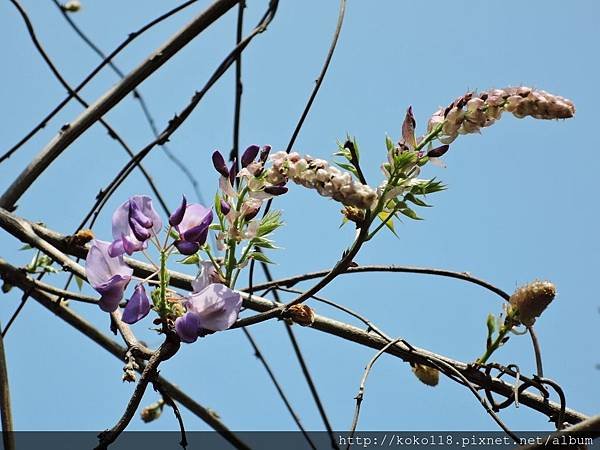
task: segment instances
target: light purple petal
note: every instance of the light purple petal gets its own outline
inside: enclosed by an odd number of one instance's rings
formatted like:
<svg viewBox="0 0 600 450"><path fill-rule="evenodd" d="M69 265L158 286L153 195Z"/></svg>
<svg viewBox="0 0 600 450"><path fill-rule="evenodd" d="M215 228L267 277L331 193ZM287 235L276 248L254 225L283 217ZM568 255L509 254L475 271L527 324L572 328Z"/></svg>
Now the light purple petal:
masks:
<svg viewBox="0 0 600 450"><path fill-rule="evenodd" d="M122 316L122 321L129 324L133 324L145 317L151 309L150 302L146 294L144 287L141 284L136 286L134 293L125 307Z"/></svg>
<svg viewBox="0 0 600 450"><path fill-rule="evenodd" d="M142 244L134 235L129 222L130 212L138 222L142 226L151 224L151 229L154 234L158 234L162 228L162 221L154 209L150 197L141 195L133 196L116 209L112 217L112 232L114 241L123 240L123 237L127 238L128 242L123 242L123 248L129 254L142 248ZM113 244L112 254L117 255L120 249L119 244ZM135 206L131 207L132 202Z"/></svg>
<svg viewBox="0 0 600 450"><path fill-rule="evenodd" d="M104 241L93 239L86 259L86 275L91 285L95 288L105 284L115 275L120 275L123 277L131 277L133 270L125 264L121 256L115 257L111 257L108 252L109 248L111 244Z"/></svg>
<svg viewBox="0 0 600 450"><path fill-rule="evenodd" d="M208 227L212 221L212 212L210 209L198 204L189 204L186 209L182 220L178 227L179 234L182 234L191 229L198 226L204 226Z"/></svg>
<svg viewBox="0 0 600 450"><path fill-rule="evenodd" d="M155 235L161 232L162 228L162 221L160 217L153 207L152 201L150 197L146 196L134 196L129 200L136 202L140 208L143 214L151 220L153 224L151 228Z"/></svg>
<svg viewBox="0 0 600 450"><path fill-rule="evenodd" d="M98 303L102 311L108 312L112 312L116 310L123 296L124 291L131 278L130 276L114 275L111 279L99 286L94 288L102 295Z"/></svg>
<svg viewBox="0 0 600 450"><path fill-rule="evenodd" d="M193 293L198 293L204 289L210 284L214 282L214 277L216 273L216 269L211 261L203 261L199 263L201 269L198 275L191 283L193 289Z"/></svg>
<svg viewBox="0 0 600 450"><path fill-rule="evenodd" d="M152 228L153 224L152 219L144 214L144 213L140 208L136 202L129 200L129 220L131 221L132 219L138 223L145 228Z"/></svg>
<svg viewBox="0 0 600 450"><path fill-rule="evenodd" d="M199 317L196 313L192 312L188 312L175 320L175 329L177 334L182 341L187 343L191 343L196 341L198 337L199 325Z"/></svg>
<svg viewBox="0 0 600 450"><path fill-rule="evenodd" d="M241 296L224 285L223 284L213 283L200 292L192 295L188 297L187 310L197 313L199 317L201 327L213 331L221 331L230 327L237 319L242 303Z"/></svg>

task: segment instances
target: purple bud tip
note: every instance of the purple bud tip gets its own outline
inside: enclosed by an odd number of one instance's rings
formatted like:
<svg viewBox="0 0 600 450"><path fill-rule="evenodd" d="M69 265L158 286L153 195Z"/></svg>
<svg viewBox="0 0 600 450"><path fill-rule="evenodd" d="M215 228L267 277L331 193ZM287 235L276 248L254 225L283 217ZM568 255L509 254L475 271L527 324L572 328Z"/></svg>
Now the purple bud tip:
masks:
<svg viewBox="0 0 600 450"><path fill-rule="evenodd" d="M233 185L238 172L237 163L237 158L234 158L231 167L228 174L230 183L231 183L232 187Z"/></svg>
<svg viewBox="0 0 600 450"><path fill-rule="evenodd" d="M255 145L251 145L246 149L241 158L241 167L245 167L252 163L256 158L258 154L259 150L259 146Z"/></svg>
<svg viewBox="0 0 600 450"><path fill-rule="evenodd" d="M265 145L261 150L259 160L264 164L267 160L268 157L271 150L271 146L269 145Z"/></svg>
<svg viewBox="0 0 600 450"><path fill-rule="evenodd" d="M186 241L182 240L177 240L174 244L178 251L183 255L192 255L196 253L199 249L199 245L195 242Z"/></svg>
<svg viewBox="0 0 600 450"><path fill-rule="evenodd" d="M222 200L221 199L220 205L221 211L223 215L227 215L230 211L231 210L231 206L226 201Z"/></svg>
<svg viewBox="0 0 600 450"><path fill-rule="evenodd" d="M244 220L249 221L253 219L257 215L260 210L260 207L256 207L247 211L244 215Z"/></svg>
<svg viewBox="0 0 600 450"><path fill-rule="evenodd" d="M218 150L213 153L212 157L212 161L215 168L222 176L227 177L229 174L225 161L221 153Z"/></svg>
<svg viewBox="0 0 600 450"><path fill-rule="evenodd" d="M429 157L433 157L435 158L440 157L445 154L448 150L450 146L446 144L435 148L429 151L428 150L427 156Z"/></svg>
<svg viewBox="0 0 600 450"><path fill-rule="evenodd" d="M187 201L185 197L186 196L182 196L182 202L180 206L173 212L169 218L169 222L171 226L175 227L179 225L182 221L184 216L187 205Z"/></svg>
<svg viewBox="0 0 600 450"><path fill-rule="evenodd" d="M288 188L285 186L280 186L274 185L272 186L268 186L264 188L264 192L271 195L278 196L284 194L288 192Z"/></svg>

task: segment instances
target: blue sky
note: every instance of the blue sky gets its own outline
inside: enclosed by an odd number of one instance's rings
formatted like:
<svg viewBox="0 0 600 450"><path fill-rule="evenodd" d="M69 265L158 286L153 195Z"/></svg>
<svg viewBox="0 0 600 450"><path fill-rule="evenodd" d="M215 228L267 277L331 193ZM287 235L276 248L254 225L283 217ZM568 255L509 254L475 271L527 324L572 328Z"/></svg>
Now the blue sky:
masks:
<svg viewBox="0 0 600 450"><path fill-rule="evenodd" d="M516 2L414 2L350 0L340 41L329 72L294 149L328 159L347 133L357 137L369 183L379 185L385 133L397 139L405 109L412 104L421 133L430 114L466 91L523 84L571 98L578 109L574 120L545 122L508 116L481 134L458 138L445 158L447 169L428 167L424 175L441 178L450 188L428 199L435 207L419 211L426 221L398 224L399 239L385 232L369 243L355 260L361 264L407 264L467 271L511 292L519 285L540 277L555 282L559 295L536 325L544 357L546 375L563 385L570 407L592 414L600 409L598 333L598 188L596 180L600 165L594 137L598 111L598 2ZM120 382L122 364L31 300L5 339L16 428L22 430L100 430L113 424L121 414L133 387ZM501 301L483 289L454 280L403 274L367 274L341 277L325 289L322 294L364 314L389 334L403 337L412 344L465 361L473 360L484 350L486 314L501 312ZM275 22L244 53L244 90L241 135L242 146L257 143L284 149L320 69L337 18L338 2L282 0ZM217 411L229 428L241 430L292 430L295 426L241 332L220 333L186 347L160 371L201 403ZM401 360L384 356L369 377L359 430L495 430L495 424L464 388L444 378L434 390L419 383ZM22 199L16 213L66 233L74 230L99 190L126 161L125 155L98 125L85 133L41 176ZM14 8L6 1L0 7L0 24L6 44L0 93L2 151L16 142L65 95L36 53ZM297 187L273 205L283 211L287 225L275 237L282 250L273 255L276 277L331 267L352 239L351 227L340 229L339 204ZM199 90L235 41L235 14L233 10L139 87L161 128ZM355 397L363 368L374 352L309 329L295 328L334 428L350 427ZM231 146L234 79L228 72L172 138L169 146L198 177L203 194L210 199L218 185L208 157L216 147L227 152ZM134 30L178 2L83 1L83 10L72 17L107 52ZM67 79L76 85L99 59L73 34L51 2L23 0L44 46ZM281 324L269 322L251 328L307 429L323 428ZM138 39L115 61L128 72L209 3L201 1ZM5 189L23 167L81 108L74 102L12 158L0 166L0 189ZM137 103L130 96L105 116L135 150L152 140ZM182 192L193 197L191 186L158 148L145 161L171 206L176 206ZM110 213L130 195L150 192L137 172L119 189L95 227L98 237L110 239ZM525 374L535 369L528 337L515 337L493 357L501 363L517 363ZM513 429L549 429L545 418L522 407L501 413ZM0 233L1 257L24 265L32 255L17 250L21 245L5 233ZM82 91L88 102L96 99L118 80L107 69ZM73 308L108 333L108 317L94 306L73 304ZM170 411L148 426L135 417L129 429L177 429ZM18 291L0 297L0 321L5 324L20 300ZM261 16L267 2L252 2L247 11L246 32ZM160 343L147 320L134 328L151 346ZM188 430L208 429L184 410ZM353 321L315 302L316 312ZM147 392L143 404L154 402L155 393Z"/></svg>

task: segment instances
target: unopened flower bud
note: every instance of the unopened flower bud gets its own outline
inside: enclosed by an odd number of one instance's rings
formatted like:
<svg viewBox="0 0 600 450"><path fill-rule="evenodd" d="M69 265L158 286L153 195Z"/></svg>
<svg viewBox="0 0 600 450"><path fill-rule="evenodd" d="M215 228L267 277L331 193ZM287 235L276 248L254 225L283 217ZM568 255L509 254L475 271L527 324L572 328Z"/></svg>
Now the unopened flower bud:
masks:
<svg viewBox="0 0 600 450"><path fill-rule="evenodd" d="M229 171L222 155L219 151L215 151L212 156L212 160L214 167L222 176L227 177L229 176Z"/></svg>
<svg viewBox="0 0 600 450"><path fill-rule="evenodd" d="M187 205L187 201L184 195L182 198L182 202L178 208L173 212L169 218L169 221L170 225L175 227L179 225L182 221L184 216Z"/></svg>
<svg viewBox="0 0 600 450"><path fill-rule="evenodd" d="M428 157L432 157L437 158L442 156L447 152L449 148L449 147L448 143L444 145L440 146L428 151L427 154Z"/></svg>
<svg viewBox="0 0 600 450"><path fill-rule="evenodd" d="M314 322L315 318L315 314L312 308L306 305L302 304L297 304L289 307L286 312L286 317L290 318L293 322L298 324L302 326L312 326Z"/></svg>
<svg viewBox="0 0 600 450"><path fill-rule="evenodd" d="M146 407L141 411L140 415L142 420L146 423L151 422L159 418L161 414L164 407L164 401L165 400L161 399L156 402Z"/></svg>
<svg viewBox="0 0 600 450"><path fill-rule="evenodd" d="M413 372L418 379L423 383L427 385L432 387L436 386L439 382L439 370L435 368L428 366L419 364L415 364L412 368Z"/></svg>
<svg viewBox="0 0 600 450"><path fill-rule="evenodd" d="M243 168L247 166L254 161L257 156L259 151L259 147L256 145L250 145L245 151L242 155L241 160L241 165Z"/></svg>
<svg viewBox="0 0 600 450"><path fill-rule="evenodd" d="M62 11L71 12L78 12L81 8L81 4L79 0L69 0L64 4L60 7L64 10Z"/></svg>
<svg viewBox="0 0 600 450"><path fill-rule="evenodd" d="M227 202L223 200L221 200L220 203L220 208L223 215L227 215L230 212L231 208L230 204Z"/></svg>
<svg viewBox="0 0 600 450"><path fill-rule="evenodd" d="M288 192L288 188L285 186L280 186L274 185L272 186L268 186L264 188L264 192L268 194L276 196L284 194Z"/></svg>
<svg viewBox="0 0 600 450"><path fill-rule="evenodd" d="M230 169L228 173L229 181L233 187L235 179L238 173L237 160L237 158L234 158Z"/></svg>
<svg viewBox="0 0 600 450"><path fill-rule="evenodd" d="M552 301L556 294L556 288L554 284L548 281L535 281L517 289L512 295L509 300L510 304L518 310L518 319L522 324L530 326L534 324L535 321Z"/></svg>
<svg viewBox="0 0 600 450"><path fill-rule="evenodd" d="M263 164L266 162L270 152L271 148L271 146L270 145L266 145L261 149L259 159Z"/></svg>
<svg viewBox="0 0 600 450"><path fill-rule="evenodd" d="M247 208L245 213L243 215L244 220L249 221L253 219L257 215L260 210L260 205L258 206L254 206Z"/></svg>

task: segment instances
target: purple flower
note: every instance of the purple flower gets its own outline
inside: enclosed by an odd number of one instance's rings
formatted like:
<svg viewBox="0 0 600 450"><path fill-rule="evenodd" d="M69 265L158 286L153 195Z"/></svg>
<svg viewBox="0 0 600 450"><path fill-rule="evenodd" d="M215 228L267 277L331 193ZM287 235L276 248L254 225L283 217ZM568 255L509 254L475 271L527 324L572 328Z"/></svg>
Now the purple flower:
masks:
<svg viewBox="0 0 600 450"><path fill-rule="evenodd" d="M116 310L121 299L124 291L131 278L133 270L124 263L123 256L111 257L109 253L110 243L93 239L86 260L86 276L91 285L101 296L99 303L100 308L104 311L108 312L112 312Z"/></svg>
<svg viewBox="0 0 600 450"><path fill-rule="evenodd" d="M185 209L181 222L176 227L180 237L175 243L176 248L184 255L190 255L196 253L201 245L206 242L209 227L213 219L213 215L211 210L199 204L189 204Z"/></svg>
<svg viewBox="0 0 600 450"><path fill-rule="evenodd" d="M201 269L197 276L191 283L193 289L193 293L198 293L204 289L209 285L217 280L217 272L212 262L210 261L203 261L199 263Z"/></svg>
<svg viewBox="0 0 600 450"><path fill-rule="evenodd" d="M241 160L241 165L244 169L246 167L253 162L256 158L258 154L260 149L259 146L255 145L250 145L245 151L242 155Z"/></svg>
<svg viewBox="0 0 600 450"><path fill-rule="evenodd" d="M227 177L229 176L229 171L226 164L224 159L221 153L218 150L213 153L212 158L213 164L215 168L222 176Z"/></svg>
<svg viewBox="0 0 600 450"><path fill-rule="evenodd" d="M222 284L214 283L209 285L201 291L193 294L187 298L184 304L187 311L183 316L176 319L175 324L175 328L178 335L183 342L190 343L196 341L200 331L203 329L214 331L221 331L230 327L237 319L242 303L241 296Z"/></svg>
<svg viewBox="0 0 600 450"><path fill-rule="evenodd" d="M147 196L138 195L132 197L120 206L113 215L112 220L112 232L114 240L110 246L109 250L109 254L114 257L119 256L125 253L129 255L146 247L148 238L159 233L162 227L162 221L154 209L152 204L152 200Z"/></svg>
<svg viewBox="0 0 600 450"><path fill-rule="evenodd" d="M143 285L140 284L136 286L134 293L123 310L122 321L128 324L133 324L142 319L148 314L151 308L149 300L144 289Z"/></svg>
<svg viewBox="0 0 600 450"><path fill-rule="evenodd" d="M169 218L169 221L170 225L175 227L179 225L183 219L187 206L187 201L185 196L182 196L182 202L180 206L173 212Z"/></svg>

